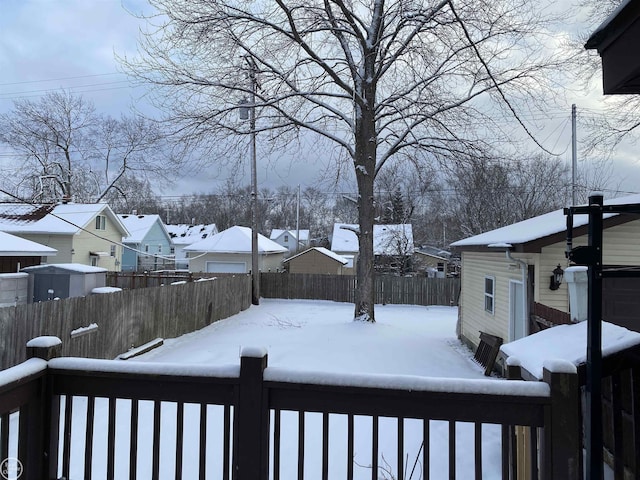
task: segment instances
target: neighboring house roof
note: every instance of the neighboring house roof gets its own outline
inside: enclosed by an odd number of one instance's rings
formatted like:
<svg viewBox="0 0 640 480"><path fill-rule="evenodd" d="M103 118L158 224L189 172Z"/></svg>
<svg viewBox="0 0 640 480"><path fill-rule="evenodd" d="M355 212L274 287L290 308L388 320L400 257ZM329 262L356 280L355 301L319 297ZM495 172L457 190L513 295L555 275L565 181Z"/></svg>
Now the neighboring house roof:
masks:
<svg viewBox="0 0 640 480"><path fill-rule="evenodd" d="M4 232L0 232L0 256L54 256L58 253L56 249L28 240Z"/></svg>
<svg viewBox="0 0 640 480"><path fill-rule="evenodd" d="M219 233L216 224L201 224L197 225L181 224L177 224L175 225L167 225L165 226L171 238L172 242L176 245L189 245Z"/></svg>
<svg viewBox="0 0 640 480"><path fill-rule="evenodd" d="M0 231L12 233L35 234L50 234L73 235L88 227L97 215L106 215L122 232L123 236L128 236L129 233L126 228L106 203L88 204L71 203L55 205L36 205L12 203L0 203Z"/></svg>
<svg viewBox="0 0 640 480"><path fill-rule="evenodd" d="M129 236L123 238L123 242L126 243L138 244L142 243L154 225L158 223L169 239L170 235L163 223L160 216L155 214L149 215L117 214L118 216L129 232Z"/></svg>
<svg viewBox="0 0 640 480"><path fill-rule="evenodd" d="M307 254L311 251L316 251L344 265L348 264L348 260L342 256L335 253L323 247L312 247L298 254L288 258L282 263L287 263L294 259L306 254Z"/></svg>
<svg viewBox="0 0 640 480"><path fill-rule="evenodd" d="M251 240L252 232L249 227L233 226L226 230L185 247L185 251L220 253L252 253ZM280 253L285 253L289 250L258 233L258 251L263 254Z"/></svg>
<svg viewBox="0 0 640 480"><path fill-rule="evenodd" d="M449 260L451 256L451 252L432 246L423 246L416 248L415 253L422 254L441 259L445 260Z"/></svg>
<svg viewBox="0 0 640 480"><path fill-rule="evenodd" d="M567 225L563 208L551 212L503 227L457 241L450 245L455 248L470 249L486 248L490 246L519 246L518 250L527 251L536 251L543 246L549 245L561 241L565 238ZM611 226L635 220L636 216L613 214L603 214L605 228ZM574 236L585 234L588 223L588 215L573 215ZM619 204L627 204L640 203L640 195L629 196L606 200L604 205Z"/></svg>
<svg viewBox="0 0 640 480"><path fill-rule="evenodd" d="M300 242L308 242L309 236L309 229L299 229L301 230L293 229L272 229L270 236L270 240L275 240L284 234L287 233L294 238L298 237L297 236L297 232L299 231L300 238Z"/></svg>
<svg viewBox="0 0 640 480"><path fill-rule="evenodd" d="M42 270L63 270L78 273L96 273L107 272L107 269L104 268L91 266L77 263L62 263L60 264L49 264L26 267L20 270L26 272L32 272Z"/></svg>
<svg viewBox="0 0 640 480"><path fill-rule="evenodd" d="M414 248L413 243L412 224L402 224L390 225L374 225L373 235L374 251L374 255L397 255L401 253L413 252ZM358 253L359 249L358 240L354 230L358 230L359 226L356 224L348 224L336 223L334 226L331 244L331 250L335 252ZM402 245L402 251L398 252L397 239L402 239L406 244Z"/></svg>

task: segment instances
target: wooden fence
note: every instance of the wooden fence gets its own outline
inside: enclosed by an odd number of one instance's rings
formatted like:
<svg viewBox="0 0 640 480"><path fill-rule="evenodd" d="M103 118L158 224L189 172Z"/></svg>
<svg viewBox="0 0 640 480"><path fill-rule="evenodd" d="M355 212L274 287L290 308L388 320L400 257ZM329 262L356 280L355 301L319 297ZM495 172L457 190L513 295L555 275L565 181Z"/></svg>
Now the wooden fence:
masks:
<svg viewBox="0 0 640 480"><path fill-rule="evenodd" d="M32 358L24 364L0 374L0 455L15 454L13 468L20 468L20 477L27 480L45 478L90 478L97 464L107 480L138 477L142 462L144 478L203 478L207 473L226 480L261 480L287 478L330 478L329 465L345 464L341 478L353 480L356 465L354 442L356 421L368 420L371 430L364 434L371 460L369 477L374 480L384 473L385 452L380 443L383 419L394 419L396 432L388 432L396 439L387 455L398 455L393 478L409 479L404 440L409 420L420 434L420 478L503 478L578 480L580 433L577 423L568 428L566 418L575 408L576 373L550 372L545 369L544 383L501 380L451 380L403 377L391 382L387 376L366 375L332 376L320 379L314 374L280 368L268 368L266 352L250 349L242 353L239 367L143 365L132 368L124 362L53 357L55 346L32 347ZM484 454L485 430L498 428L499 451L488 460ZM435 454L445 452L448 475L429 475ZM471 445L458 445L457 430L463 422L472 428ZM444 439L431 433L433 420L448 424ZM458 472L458 460L463 457L472 461L472 471ZM312 429L308 413L321 416L321 428ZM288 448L283 439L285 431L298 447ZM306 457L320 458L309 472ZM519 461L523 448L529 452L529 463ZM333 420L343 418L347 428L337 428ZM116 470L118 457L129 473ZM282 473L285 463L298 472ZM13 417L19 425L18 429L8 427ZM447 442L441 450L432 447Z"/></svg>
<svg viewBox="0 0 640 480"><path fill-rule="evenodd" d="M260 283L261 296L265 298L305 299L329 300L343 302L354 302L355 277L347 275L289 274L285 273L262 273ZM458 305L460 289L460 280L456 278L401 277L378 275L375 279L375 302L381 304L440 305L451 306Z"/></svg>
<svg viewBox="0 0 640 480"><path fill-rule="evenodd" d="M249 275L238 275L156 288L135 289L112 293L0 308L0 370L24 361L24 346L30 339L40 336L56 336L64 340L63 355L109 359L158 337L171 338L194 331L246 309L251 304Z"/></svg>

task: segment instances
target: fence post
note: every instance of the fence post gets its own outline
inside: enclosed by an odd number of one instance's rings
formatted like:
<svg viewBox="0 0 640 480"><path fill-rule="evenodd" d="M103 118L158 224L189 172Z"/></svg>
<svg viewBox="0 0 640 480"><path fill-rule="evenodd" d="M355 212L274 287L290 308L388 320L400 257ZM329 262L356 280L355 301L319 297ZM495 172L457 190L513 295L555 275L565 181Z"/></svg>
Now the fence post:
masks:
<svg viewBox="0 0 640 480"><path fill-rule="evenodd" d="M551 456L550 460L543 459L547 466L550 462L551 479L577 480L582 478L581 469L582 465L580 452L582 448L580 414L580 394L578 377L575 365L567 361L556 360L544 363L543 380L550 386L551 394L550 422L545 429L545 454Z"/></svg>
<svg viewBox="0 0 640 480"><path fill-rule="evenodd" d="M237 415L237 434L235 446L234 460L235 480L264 480L268 479L269 425L269 413L267 399L263 387L263 373L267 365L267 353L265 349L244 347L241 353L238 406L235 415Z"/></svg>
<svg viewBox="0 0 640 480"><path fill-rule="evenodd" d="M41 383L39 396L28 404L26 429L28 441L26 456L26 466L31 473L27 473L27 478L57 478L59 406L59 397L53 397L52 390L52 380L47 374ZM56 357L60 356L62 343L58 337L48 336L41 336L28 341L26 345L28 359L39 358L48 361ZM37 475L30 475L37 472Z"/></svg>

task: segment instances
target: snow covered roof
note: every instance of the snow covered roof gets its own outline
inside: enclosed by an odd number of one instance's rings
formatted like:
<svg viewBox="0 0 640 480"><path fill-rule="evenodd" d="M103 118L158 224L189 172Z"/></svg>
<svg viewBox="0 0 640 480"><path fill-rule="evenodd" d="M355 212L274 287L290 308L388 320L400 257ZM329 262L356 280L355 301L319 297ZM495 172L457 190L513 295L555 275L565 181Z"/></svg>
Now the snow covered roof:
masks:
<svg viewBox="0 0 640 480"><path fill-rule="evenodd" d="M167 225L165 226L171 238L171 241L176 245L189 245L213 235L217 234L218 230L216 224L200 224L196 225L182 224L178 224L174 225Z"/></svg>
<svg viewBox="0 0 640 480"><path fill-rule="evenodd" d="M275 240L281 236L286 233L290 235L294 238L296 238L298 230L296 229L272 229L270 236L270 240ZM300 239L301 242L307 242L309 238L309 229L299 229Z"/></svg>
<svg viewBox="0 0 640 480"><path fill-rule="evenodd" d="M138 244L142 242L153 226L154 226L157 222L169 238L169 233L166 229L162 221L160 216L156 214L148 215L118 214L118 217L130 233L130 235L123 238L123 243L134 243Z"/></svg>
<svg viewBox="0 0 640 480"><path fill-rule="evenodd" d="M423 246L416 248L415 253L418 253L442 259L447 260L451 257L451 252L432 246Z"/></svg>
<svg viewBox="0 0 640 480"><path fill-rule="evenodd" d="M75 263L61 263L59 264L47 264L28 267L22 269L20 271L29 272L48 269L51 270L64 270L81 273L96 273L107 272L107 269L104 268L91 266L83 264Z"/></svg>
<svg viewBox="0 0 640 480"><path fill-rule="evenodd" d="M503 227L457 241L451 244L452 247L486 246L493 245L515 245L534 241L560 233L566 232L566 217L562 208L551 212ZM629 196L606 200L604 204L627 204L640 203L640 195ZM588 225L588 215L574 215L573 228ZM619 214L606 214L603 218L610 218ZM634 219L629 216L629 220Z"/></svg>
<svg viewBox="0 0 640 480"><path fill-rule="evenodd" d="M412 224L400 224L394 225L390 224L388 225L374 225L373 235L374 251L374 255L396 255L408 252L413 252L414 248L413 245ZM333 234L331 242L331 250L335 252L350 253L357 253L359 250L358 240L354 231L359 229L358 224L348 224L336 223L334 225ZM403 241L402 251L398 252L397 240Z"/></svg>
<svg viewBox="0 0 640 480"><path fill-rule="evenodd" d="M543 373L543 366L545 361L565 360L577 366L586 363L587 331L587 320L574 324L556 326L539 332L501 346L501 351L510 357L516 358L522 367L537 378L541 380ZM640 344L640 333L606 322L602 322L602 355L607 356Z"/></svg>
<svg viewBox="0 0 640 480"><path fill-rule="evenodd" d="M247 227L233 226L228 229L199 241L192 244L184 248L185 251L225 253L249 253L252 251L251 246L251 229ZM278 253L284 253L289 251L285 248L262 235L258 233L258 251L263 254Z"/></svg>
<svg viewBox="0 0 640 480"><path fill-rule="evenodd" d="M57 254L57 250L53 248L3 232L0 232L0 256L54 256Z"/></svg>
<svg viewBox="0 0 640 480"><path fill-rule="evenodd" d="M349 261L343 256L337 254L323 247L312 247L298 254L288 258L288 259L284 260L284 263L288 262L302 255L309 253L311 251L316 251L332 259L337 261L343 265L346 265Z"/></svg>
<svg viewBox="0 0 640 480"><path fill-rule="evenodd" d="M83 229L90 227L96 216L101 214L109 217L122 232L124 236L129 234L126 228L106 203L88 204L71 203L55 205L36 205L13 203L0 203L0 231L12 233L51 234L74 235Z"/></svg>

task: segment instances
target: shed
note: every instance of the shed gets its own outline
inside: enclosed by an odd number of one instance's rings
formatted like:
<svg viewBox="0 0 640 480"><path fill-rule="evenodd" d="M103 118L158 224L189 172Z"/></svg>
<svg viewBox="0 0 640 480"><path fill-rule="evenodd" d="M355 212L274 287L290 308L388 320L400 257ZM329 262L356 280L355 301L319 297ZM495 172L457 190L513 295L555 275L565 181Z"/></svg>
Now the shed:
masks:
<svg viewBox="0 0 640 480"><path fill-rule="evenodd" d="M28 283L29 275L26 273L4 273L0 275L0 307L15 306L19 304L24 304L28 303L29 293Z"/></svg>
<svg viewBox="0 0 640 480"><path fill-rule="evenodd" d="M82 264L53 264L29 267L21 270L29 274L29 296L36 302L50 300L56 298L67 298L91 295L93 289L106 286L106 277L107 269L89 266Z"/></svg>
<svg viewBox="0 0 640 480"><path fill-rule="evenodd" d="M323 247L312 247L294 256L287 259L283 262L288 269L289 273L324 274L336 274L341 275L347 273L346 265L349 263L347 259ZM354 269L347 269L351 271Z"/></svg>

